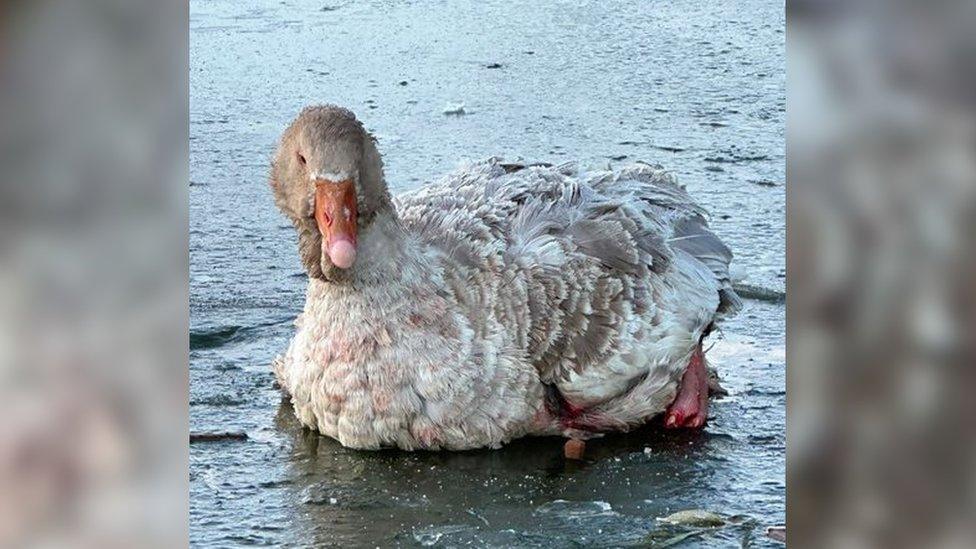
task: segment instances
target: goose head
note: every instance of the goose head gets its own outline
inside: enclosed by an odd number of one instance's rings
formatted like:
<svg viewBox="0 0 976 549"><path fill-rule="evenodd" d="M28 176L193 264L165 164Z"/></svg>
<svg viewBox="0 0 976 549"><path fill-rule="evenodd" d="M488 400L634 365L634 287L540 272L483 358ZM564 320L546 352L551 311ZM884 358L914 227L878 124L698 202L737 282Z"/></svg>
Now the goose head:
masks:
<svg viewBox="0 0 976 549"><path fill-rule="evenodd" d="M343 108L329 105L305 108L285 131L273 160L270 181L277 206L293 223L298 231L300 255L310 277L333 280L345 277L355 267L360 236L377 215L393 210L382 174L382 164L373 139L353 113Z"/></svg>

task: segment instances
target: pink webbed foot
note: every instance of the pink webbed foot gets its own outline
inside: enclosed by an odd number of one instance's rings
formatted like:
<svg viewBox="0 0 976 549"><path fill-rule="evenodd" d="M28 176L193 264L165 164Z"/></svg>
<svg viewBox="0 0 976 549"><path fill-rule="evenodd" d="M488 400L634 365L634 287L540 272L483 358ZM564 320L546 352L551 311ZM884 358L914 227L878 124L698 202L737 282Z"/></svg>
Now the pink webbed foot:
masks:
<svg viewBox="0 0 976 549"><path fill-rule="evenodd" d="M665 413L664 424L665 428L701 428L706 423L708 408L708 379L703 355L700 346L693 354L681 381L677 396Z"/></svg>

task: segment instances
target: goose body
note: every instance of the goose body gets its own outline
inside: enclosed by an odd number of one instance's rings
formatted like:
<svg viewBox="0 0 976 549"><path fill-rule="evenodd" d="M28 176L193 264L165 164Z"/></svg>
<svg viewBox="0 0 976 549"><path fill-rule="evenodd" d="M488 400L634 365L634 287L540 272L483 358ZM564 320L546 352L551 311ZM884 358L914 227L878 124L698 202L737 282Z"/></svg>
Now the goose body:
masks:
<svg viewBox="0 0 976 549"><path fill-rule="evenodd" d="M274 370L281 387L290 394L297 417L303 424L354 448L461 449L499 446L522 435L578 435L633 428L664 412L674 402L690 360L701 356L701 342L717 319L739 307L727 275L731 252L707 227L705 213L663 168L640 164L602 172L583 173L571 165L516 167L491 159L466 165L435 183L389 198L375 145L350 112L333 106L305 110L284 136L271 173L277 201L298 228L300 252L310 276L304 310L296 321L297 331L285 354L274 361ZM359 161L341 173L354 173L356 196L351 241L355 262L339 269L329 260L335 248L327 214L319 214L316 190L335 186L311 173L316 187L287 176L294 163L291 148L331 161L346 155ZM297 159L307 170L312 161L302 152ZM343 150L345 139L359 144Z"/></svg>

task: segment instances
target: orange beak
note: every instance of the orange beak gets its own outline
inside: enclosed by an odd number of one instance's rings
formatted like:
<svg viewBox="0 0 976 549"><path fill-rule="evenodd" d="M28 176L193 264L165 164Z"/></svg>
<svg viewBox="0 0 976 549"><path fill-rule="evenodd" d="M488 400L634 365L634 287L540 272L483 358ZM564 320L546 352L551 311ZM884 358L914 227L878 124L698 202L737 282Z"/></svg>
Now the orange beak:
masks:
<svg viewBox="0 0 976 549"><path fill-rule="evenodd" d="M323 253L327 253L333 264L341 269L348 269L353 265L356 255L357 229L357 203L356 190L352 179L335 182L317 179L315 192L314 215L323 239Z"/></svg>

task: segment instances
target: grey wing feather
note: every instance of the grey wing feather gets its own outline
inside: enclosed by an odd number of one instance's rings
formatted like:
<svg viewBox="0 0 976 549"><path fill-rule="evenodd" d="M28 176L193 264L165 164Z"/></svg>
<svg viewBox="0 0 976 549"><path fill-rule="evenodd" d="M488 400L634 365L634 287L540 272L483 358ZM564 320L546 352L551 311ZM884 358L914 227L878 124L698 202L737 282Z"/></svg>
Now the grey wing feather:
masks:
<svg viewBox="0 0 976 549"><path fill-rule="evenodd" d="M675 223L673 235L668 242L672 247L686 252L709 268L714 275L719 284L720 305L717 312L723 315L731 315L738 311L742 305L741 300L732 288L729 267L733 256L731 250L713 233L708 229L706 221L699 215L684 218Z"/></svg>
<svg viewBox="0 0 976 549"><path fill-rule="evenodd" d="M605 174L601 176L597 184L607 185L629 179L641 182L636 195L652 209L651 213L661 219L670 219L671 235L665 242L673 250L681 250L705 265L713 274L719 285L720 306L717 312L725 316L732 315L741 308L741 301L732 288L729 267L733 257L731 250L708 228L707 212L696 204L674 177L658 166L639 164L621 169L609 176ZM660 250L662 243L651 238L644 241L651 246L648 251Z"/></svg>
<svg viewBox="0 0 976 549"><path fill-rule="evenodd" d="M397 197L396 201L402 222L417 238L442 251L458 302L468 304L473 326L486 327L481 318L489 310L510 331L546 382L564 379L572 372L580 372L626 349L618 348L622 341L634 338L635 317L650 325L680 322L694 330L711 323L716 313L735 311L739 303L729 283L728 266L732 256L728 248L707 228L706 215L672 176L659 167L639 164L610 172L583 174L573 165L528 167L511 170L492 159L466 166L437 183ZM701 302L688 319L671 319L659 303L674 269L685 269L688 261L675 261L675 254L684 254L702 264L701 272L712 272L719 307ZM712 311L703 318L702 308Z"/></svg>

